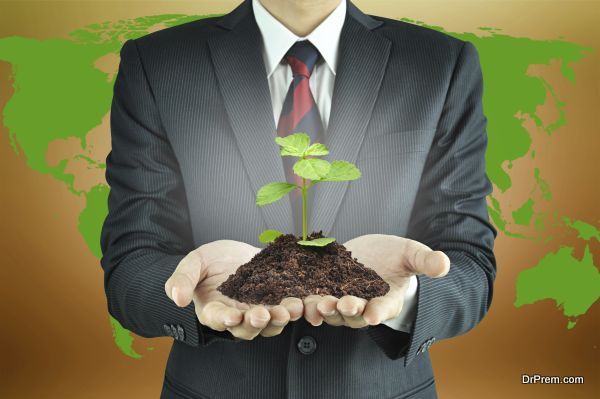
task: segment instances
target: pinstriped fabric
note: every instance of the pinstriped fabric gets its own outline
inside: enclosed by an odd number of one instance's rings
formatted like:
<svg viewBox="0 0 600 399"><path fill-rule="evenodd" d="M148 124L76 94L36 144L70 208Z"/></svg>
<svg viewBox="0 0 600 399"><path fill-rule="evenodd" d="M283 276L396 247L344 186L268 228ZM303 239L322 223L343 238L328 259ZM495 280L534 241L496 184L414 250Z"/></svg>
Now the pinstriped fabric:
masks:
<svg viewBox="0 0 600 399"><path fill-rule="evenodd" d="M438 125L437 136L429 153L425 168L427 172L422 177L408 231L411 236L431 247L445 252L451 260L451 271L444 279L419 278L419 287L417 313L410 346L406 358L407 363L413 359L426 335L442 339L465 333L484 317L491 303L493 282L495 278L496 268L493 246L497 232L489 222L485 197L491 194L493 187L485 172L485 154L487 146L486 124L487 120L483 112L483 78L477 51L471 42L464 42L453 71ZM460 305L450 307L446 306L447 302Z"/></svg>
<svg viewBox="0 0 600 399"><path fill-rule="evenodd" d="M149 284L148 289L132 290L132 286L150 283L166 272L172 271L181 258L177 253L184 253L193 248L190 233L190 226L180 179L175 178L173 171L177 171L177 163L170 151L153 99L153 94L143 77L143 70L133 41L128 41L121 51L122 62L119 68L120 77L115 84L115 91L121 94L114 97L111 113L112 141L113 148L107 160L111 167L107 168L106 179L113 189L110 193L109 204L112 215L105 221L102 238L103 257L102 262L105 272L105 285L107 293L109 310L125 327L135 331L161 331L164 319L182 319L190 332L194 331L193 309L180 310L160 291L161 285ZM171 252L142 250L146 248L154 248L159 241L164 242ZM147 303L157 302L154 317L147 317ZM190 344L198 344L197 334L190 333L188 337ZM158 224L152 221L153 215L161 215L162 223ZM141 180L137 174L140 169L147 171ZM137 296L132 300L126 296L133 291ZM137 135L129 135L129 131L137 131ZM116 267L123 263L126 267Z"/></svg>
<svg viewBox="0 0 600 399"><path fill-rule="evenodd" d="M239 28L227 35L221 35L209 39L210 54L220 91L224 101L224 107L227 112L228 121L233 131L247 175L255 192L265 183L285 181L285 174L278 148L274 143L276 129L272 114L272 106L264 62L259 51L262 41L259 30L252 18L240 21ZM290 199L286 197L282 200L259 209L270 228L285 231L294 231ZM249 47L258 50L249 52Z"/></svg>
<svg viewBox="0 0 600 399"><path fill-rule="evenodd" d="M258 29L254 23L248 0L227 16L196 21L124 43L111 110L112 151L107 160L107 180L110 184L109 213L102 230L103 267L109 312L127 328L146 337L164 336L163 323L183 325L186 333L185 342L175 341L168 361L162 397L211 398L358 398L436 397L429 352L419 350L429 338L443 339L464 333L479 323L489 309L496 266L493 251L495 232L488 220L485 198L492 190L485 173L486 121L482 107L483 84L477 51L471 43L403 22L366 16L348 1L348 12L340 43L340 58L327 138L332 158L356 161L364 176L346 187L335 184L316 192L311 227L343 241L368 233L394 234L412 238L447 253L452 261L451 272L442 279L419 278L416 320L409 335L383 325L362 330L327 326L314 327L302 320L289 324L280 336L244 342L234 341L230 335L199 326L192 307L179 309L164 295L164 283L182 257L198 245L220 239L234 239L262 247L256 236L264 228L292 231L293 221L289 200L259 208L254 203L257 188L270 181L284 181L284 170L274 138L276 133ZM311 335L318 344L314 353L305 356L295 347L299 339Z"/></svg>

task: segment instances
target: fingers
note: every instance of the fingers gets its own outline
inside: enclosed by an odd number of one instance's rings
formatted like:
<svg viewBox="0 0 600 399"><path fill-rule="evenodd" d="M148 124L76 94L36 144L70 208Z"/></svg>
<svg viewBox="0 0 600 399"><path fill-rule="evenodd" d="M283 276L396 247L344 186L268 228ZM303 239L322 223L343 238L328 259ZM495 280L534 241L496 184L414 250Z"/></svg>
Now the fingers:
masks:
<svg viewBox="0 0 600 399"><path fill-rule="evenodd" d="M242 303L231 306L219 301L212 301L197 309L197 315L200 322L204 325L215 330L220 331L229 330L233 336L241 339L250 340L259 335L270 337L280 334L292 318L297 319L301 317L303 313L303 306L302 301L298 298L287 298L282 301L280 305L271 306L255 305L250 306Z"/></svg>
<svg viewBox="0 0 600 399"><path fill-rule="evenodd" d="M311 295L304 298L304 317L312 326L320 326L324 321L328 324L335 326L345 326L353 328L362 328L369 324L363 319L362 314L368 301L354 296L346 295L339 299L332 296Z"/></svg>
<svg viewBox="0 0 600 399"><path fill-rule="evenodd" d="M288 311L284 306L280 305L273 306L269 310L270 316L270 320L268 324L260 333L261 336L268 337L278 335L282 332L284 328L288 323L290 319L290 315Z"/></svg>
<svg viewBox="0 0 600 399"><path fill-rule="evenodd" d="M252 307L244 313L243 321L241 324L228 328L232 335L241 339L248 340L254 339L268 325L271 318L271 314L264 305L257 305Z"/></svg>
<svg viewBox="0 0 600 399"><path fill-rule="evenodd" d="M304 298L304 317L311 325L316 326L320 326L324 320L322 316L319 312L317 308L317 304L321 301L321 295L310 295Z"/></svg>
<svg viewBox="0 0 600 399"><path fill-rule="evenodd" d="M305 319L314 326L319 326L325 321L328 325L356 328L379 324L384 321L398 316L402 306L402 300L397 295L373 298L369 301L350 295L346 295L339 299L332 296L311 295L305 298L303 303L299 298L285 298L279 305L268 307L261 305L252 306L249 310L244 311L217 301L210 302L199 312L199 319L202 324L219 331L227 330L240 339L250 340L259 335L266 337L276 336L281 333L290 320L296 320L304 314Z"/></svg>
<svg viewBox="0 0 600 399"><path fill-rule="evenodd" d="M404 298L410 282L410 278L404 278L402 281L394 283L395 282L388 282L390 289L384 296L376 297L369 300L363 313L363 317L369 325L377 325L382 323L387 320L395 318L400 315L404 302Z"/></svg>
<svg viewBox="0 0 600 399"><path fill-rule="evenodd" d="M445 276L449 272L450 268L450 260L447 255L440 251L432 251L427 253L423 262L423 270L422 274L429 276L427 277L437 278Z"/></svg>
<svg viewBox="0 0 600 399"><path fill-rule="evenodd" d="M223 331L233 326L239 325L244 320L244 315L242 311L236 308L228 306L221 302L215 301L211 301L204 306L197 313L199 321L204 325L218 331Z"/></svg>
<svg viewBox="0 0 600 399"><path fill-rule="evenodd" d="M290 316L290 321L295 321L303 316L304 306L302 299L294 297L289 297L284 299L279 303L286 308Z"/></svg>
<svg viewBox="0 0 600 399"><path fill-rule="evenodd" d="M405 253L405 257L408 262L409 267L413 270L415 274L422 274L434 278L443 277L449 272L450 266L450 260L447 255L440 251L434 251L426 245L414 240L408 240Z"/></svg>
<svg viewBox="0 0 600 399"><path fill-rule="evenodd" d="M165 283L165 291L168 297L176 303L180 307L184 307L190 304L193 298L194 291L199 282L206 276L207 271L202 262L200 256L196 251L192 251L187 256L182 259L171 276Z"/></svg>
<svg viewBox="0 0 600 399"><path fill-rule="evenodd" d="M270 319L269 323L260 333L261 336L268 337L279 335L290 321L298 320L303 314L304 307L303 302L300 298L290 297L283 299L280 303L280 305L269 307Z"/></svg>
<svg viewBox="0 0 600 399"><path fill-rule="evenodd" d="M261 305L251 307L244 316L244 323L240 326L233 326L235 327L228 330L235 336L242 339L252 339L258 335L269 337L279 335L290 321L294 321L302 317L304 308L302 300L298 298L289 297L282 300L279 305L265 307ZM268 314L264 312L266 310Z"/></svg>
<svg viewBox="0 0 600 399"><path fill-rule="evenodd" d="M343 318L346 326L353 328L361 328L368 325L362 315L368 300L349 295L345 295L337 301L336 308Z"/></svg>
<svg viewBox="0 0 600 399"><path fill-rule="evenodd" d="M393 298L384 296L380 297L372 298L367 304L363 314L364 320L370 325L378 325L385 321L396 317L400 314L403 304L402 298Z"/></svg>
<svg viewBox="0 0 600 399"><path fill-rule="evenodd" d="M317 309L324 320L327 324L335 326L343 326L345 323L344 317L338 312L337 307L338 298L329 295L324 297L319 301L317 305Z"/></svg>

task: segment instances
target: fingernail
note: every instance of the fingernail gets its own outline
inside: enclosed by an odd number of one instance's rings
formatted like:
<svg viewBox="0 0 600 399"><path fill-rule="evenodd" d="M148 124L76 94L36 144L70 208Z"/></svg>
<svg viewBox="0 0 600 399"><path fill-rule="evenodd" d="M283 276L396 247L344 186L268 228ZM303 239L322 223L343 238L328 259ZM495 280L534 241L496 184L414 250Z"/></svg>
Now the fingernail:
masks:
<svg viewBox="0 0 600 399"><path fill-rule="evenodd" d="M172 300L178 305L178 291L176 287L173 287L171 293Z"/></svg>
<svg viewBox="0 0 600 399"><path fill-rule="evenodd" d="M358 310L358 308L357 307L353 307L349 312L347 312L349 316L353 316L357 314Z"/></svg>
<svg viewBox="0 0 600 399"><path fill-rule="evenodd" d="M225 318L224 323L226 326L230 327L234 326L238 324L238 322L230 319L226 319Z"/></svg>
<svg viewBox="0 0 600 399"><path fill-rule="evenodd" d="M323 315L328 316L332 316L337 312L334 310L330 310L332 311L322 312L321 312Z"/></svg>
<svg viewBox="0 0 600 399"><path fill-rule="evenodd" d="M277 320L272 320L271 323L276 326L280 327L285 325L288 323Z"/></svg>
<svg viewBox="0 0 600 399"><path fill-rule="evenodd" d="M254 327L256 328L260 328L267 320L255 318L251 318L250 320L250 324Z"/></svg>
<svg viewBox="0 0 600 399"><path fill-rule="evenodd" d="M301 313L303 310L303 305L298 303L295 303L290 305L290 310L295 313Z"/></svg>

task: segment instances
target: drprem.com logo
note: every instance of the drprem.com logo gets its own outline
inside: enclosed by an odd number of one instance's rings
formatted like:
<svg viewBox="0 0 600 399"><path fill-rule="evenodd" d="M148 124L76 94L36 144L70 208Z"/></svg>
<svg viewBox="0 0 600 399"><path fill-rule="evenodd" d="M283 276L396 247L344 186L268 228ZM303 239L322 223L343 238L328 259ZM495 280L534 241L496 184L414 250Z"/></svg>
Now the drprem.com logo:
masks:
<svg viewBox="0 0 600 399"><path fill-rule="evenodd" d="M522 384L584 384L584 376L545 376L537 374L527 375L529 374L522 374Z"/></svg>

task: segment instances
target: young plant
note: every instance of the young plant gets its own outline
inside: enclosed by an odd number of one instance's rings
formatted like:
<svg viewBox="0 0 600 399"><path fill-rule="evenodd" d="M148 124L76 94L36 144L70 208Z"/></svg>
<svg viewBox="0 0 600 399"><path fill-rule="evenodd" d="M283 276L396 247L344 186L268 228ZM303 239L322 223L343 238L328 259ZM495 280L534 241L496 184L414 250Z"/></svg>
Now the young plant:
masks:
<svg viewBox="0 0 600 399"><path fill-rule="evenodd" d="M328 155L330 150L322 143L310 143L310 137L304 133L296 133L283 137L278 137L274 140L281 148L280 156L290 156L299 158L293 166L294 174L302 178L301 186L291 183L273 182L265 185L258 190L256 198L256 205L263 206L275 202L294 190L300 190L302 198L302 239L297 244L308 246L324 246L336 240L332 237L324 237L311 240L307 240L307 192L313 186L322 182L335 182L356 180L361 177L361 172L354 164L341 160L330 162L315 157ZM274 230L264 230L258 238L263 243L271 242L284 233Z"/></svg>

